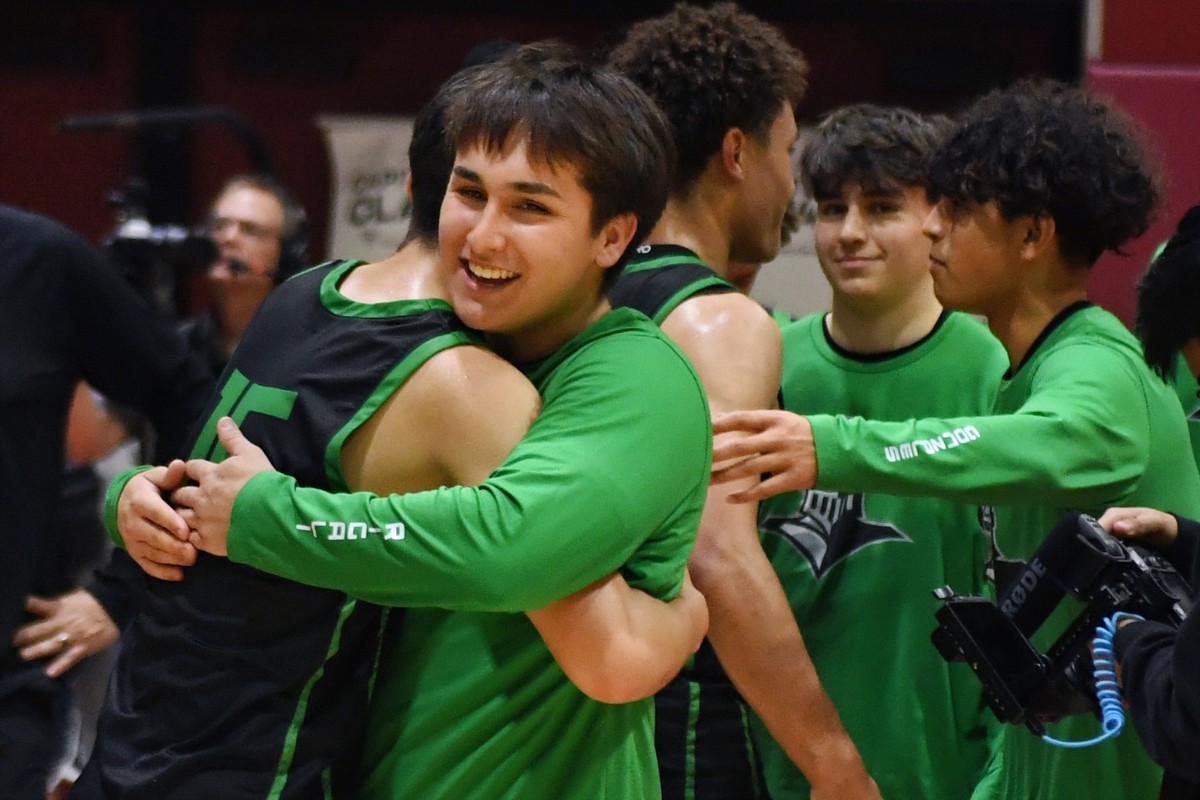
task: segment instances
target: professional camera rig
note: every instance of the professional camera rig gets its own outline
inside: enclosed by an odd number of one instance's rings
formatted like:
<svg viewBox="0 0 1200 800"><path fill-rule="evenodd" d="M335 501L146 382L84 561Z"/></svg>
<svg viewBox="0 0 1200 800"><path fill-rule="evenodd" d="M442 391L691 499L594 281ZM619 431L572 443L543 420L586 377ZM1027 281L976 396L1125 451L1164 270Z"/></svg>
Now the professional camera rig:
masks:
<svg viewBox="0 0 1200 800"><path fill-rule="evenodd" d="M933 592L944 604L935 614L940 624L931 637L942 656L949 661L967 661L984 685L984 698L1001 721L1028 726L1038 736L1045 734L1043 723L1077 713L1101 713L1093 681L1091 644L1096 628L1111 615L1119 611L1178 626L1192 609L1190 586L1159 554L1112 538L1090 516L1074 513L1062 517L1036 552L1000 590L998 603L983 597L956 595L948 585ZM1030 641L1068 594L1084 606L1043 655ZM1066 606L1055 620L1070 612Z"/></svg>
<svg viewBox="0 0 1200 800"><path fill-rule="evenodd" d="M204 270L217 256L217 248L205 230L172 224L155 224L150 221L149 204L150 188L142 177L134 175L109 194L107 200L116 217L116 226L104 240L104 252L150 305L168 318L183 315L185 305L181 277ZM84 133L121 129L175 137L180 131L214 123L229 131L242 146L255 174L276 176L274 163L260 134L243 116L223 107L188 107L184 108L152 108L93 115L69 116L60 121L62 132Z"/></svg>

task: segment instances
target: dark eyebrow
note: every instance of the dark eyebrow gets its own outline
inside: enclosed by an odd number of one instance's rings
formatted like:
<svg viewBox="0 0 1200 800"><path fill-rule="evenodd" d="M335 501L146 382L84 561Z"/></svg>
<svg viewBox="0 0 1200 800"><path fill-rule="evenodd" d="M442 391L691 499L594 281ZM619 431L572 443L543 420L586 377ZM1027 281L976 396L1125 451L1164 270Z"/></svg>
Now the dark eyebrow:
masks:
<svg viewBox="0 0 1200 800"><path fill-rule="evenodd" d="M864 191L864 193L868 198L875 199L883 198L890 199L897 198L903 196L904 192L903 188L892 185L884 187L876 187L870 190Z"/></svg>
<svg viewBox="0 0 1200 800"><path fill-rule="evenodd" d="M545 195L560 198L560 194L547 184L536 182L515 182L509 185L513 189L523 194Z"/></svg>
<svg viewBox="0 0 1200 800"><path fill-rule="evenodd" d="M548 185L540 182L517 181L507 185L513 190L523 194L543 195L561 198L560 194ZM452 171L455 176L472 182L483 183L479 174L469 168L461 166L454 166Z"/></svg>

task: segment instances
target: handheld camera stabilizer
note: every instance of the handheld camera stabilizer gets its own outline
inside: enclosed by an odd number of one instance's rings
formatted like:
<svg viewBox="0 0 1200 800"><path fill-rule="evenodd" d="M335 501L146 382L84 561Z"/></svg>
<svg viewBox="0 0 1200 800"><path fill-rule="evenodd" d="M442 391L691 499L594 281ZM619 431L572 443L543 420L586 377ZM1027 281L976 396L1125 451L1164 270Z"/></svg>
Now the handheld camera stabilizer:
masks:
<svg viewBox="0 0 1200 800"><path fill-rule="evenodd" d="M948 585L933 592L944 603L935 615L940 625L933 632L932 641L946 661L966 661L983 683L985 699L1000 721L1026 725L1039 736L1046 732L1042 723L1075 713L1101 713L1092 676L1091 641L1097 626L1113 613L1121 611L1178 626L1191 610L1190 589L1180 574L1157 553L1113 539L1090 516L1074 513L1062 517L1035 553L1000 591L998 603L983 597L956 595ZM1068 594L1085 606L1043 655L1030 641Z"/></svg>

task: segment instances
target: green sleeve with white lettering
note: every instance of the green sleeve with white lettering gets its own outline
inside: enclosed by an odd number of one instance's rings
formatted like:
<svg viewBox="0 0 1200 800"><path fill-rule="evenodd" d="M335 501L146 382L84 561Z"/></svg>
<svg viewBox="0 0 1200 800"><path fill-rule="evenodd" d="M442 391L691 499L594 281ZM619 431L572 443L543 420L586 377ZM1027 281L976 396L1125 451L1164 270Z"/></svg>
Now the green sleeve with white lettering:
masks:
<svg viewBox="0 0 1200 800"><path fill-rule="evenodd" d="M678 350L645 320L609 335L601 333L574 347L545 380L534 379L543 395L543 412L504 464L479 487L454 487L407 495L335 494L296 486L293 480L276 472L255 476L239 494L231 516L229 558L281 576L393 606L433 606L457 610L518 612L542 607L620 568L631 584L660 597L673 597L679 589L703 504L711 458L711 431L706 400L694 370ZM345 523L336 538L332 523Z"/></svg>
<svg viewBox="0 0 1200 800"><path fill-rule="evenodd" d="M1144 377L1137 374L1125 355L1108 348L1079 344L1052 349L1035 363L1027 364L1001 386L995 415L893 422L879 422L834 416L810 416L817 452L818 488L846 491L877 491L909 495L932 495L965 502L989 504L1050 503L1067 507L1092 508L1120 501L1141 475L1148 458L1150 423ZM1005 395L1022 398L1016 407L1005 409Z"/></svg>

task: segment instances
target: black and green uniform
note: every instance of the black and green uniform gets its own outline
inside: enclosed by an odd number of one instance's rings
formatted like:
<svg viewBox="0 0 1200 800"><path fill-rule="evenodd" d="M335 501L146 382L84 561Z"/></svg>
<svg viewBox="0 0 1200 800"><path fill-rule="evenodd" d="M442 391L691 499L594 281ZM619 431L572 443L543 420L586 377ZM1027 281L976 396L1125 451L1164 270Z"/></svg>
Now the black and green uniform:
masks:
<svg viewBox="0 0 1200 800"><path fill-rule="evenodd" d="M987 543L979 529L976 506L934 498L814 490L772 497L759 509L764 548L781 581L823 685L883 797L958 800L968 797L980 778L988 753L987 727L995 719L983 704L981 684L970 671L945 662L928 638L937 604L931 590L949 583L962 593L979 594L983 588ZM881 420L987 413L1008 360L1000 344L979 321L960 313L944 313L928 336L900 350L868 356L845 351L829 337L823 312L803 318L783 331L782 403L785 409L801 414L836 413ZM769 790L774 800L809 798L809 783L756 717L754 730L762 752Z"/></svg>
<svg viewBox="0 0 1200 800"><path fill-rule="evenodd" d="M368 691L378 645L380 609L333 590L304 585L203 553L181 582L151 581L148 601L126 634L93 754L73 797L168 798L289 798L356 797ZM442 301L409 301L364 305L341 296L336 285L358 262L334 262L299 275L272 292L248 328L205 414L207 422L193 439L192 456L220 460L225 454L215 437L215 421L222 415L232 416L275 465L303 485L346 491L340 456L343 443L424 361L441 350L475 341ZM376 533L333 521L307 534L352 542Z"/></svg>
<svg viewBox="0 0 1200 800"><path fill-rule="evenodd" d="M590 700L569 682L523 611L541 608L619 569L632 586L666 599L677 594L702 512L711 462L711 425L703 388L687 358L643 315L622 309L611 312L527 372L544 400L541 414L505 462L482 484L385 498L363 493L337 495L302 487L282 473L265 473L251 478L234 503L228 544L230 559L383 604L407 606L404 630L378 676L365 752L366 798L585 800L659 797L651 700L615 705Z"/></svg>
<svg viewBox="0 0 1200 800"><path fill-rule="evenodd" d="M817 452L818 488L835 491L926 495L992 505L995 543L1010 558L1029 558L1063 512L1076 510L1098 515L1110 506L1150 506L1193 517L1200 513L1200 479L1187 442L1186 424L1173 390L1147 368L1136 340L1115 317L1101 309L1082 302L1061 312L1034 344L1023 362L1001 382L993 415L883 422L832 416L810 416ZM1000 747L974 797L1019 800L1139 800L1156 797L1161 771L1151 762L1135 736L1125 736L1083 749L1061 749L1040 740L1023 727L1008 725L1001 730ZM1099 733L1099 721L1084 714L1047 727L1055 738L1082 740ZM1034 644L1042 650L1080 610L1065 603L1041 628Z"/></svg>
<svg viewBox="0 0 1200 800"><path fill-rule="evenodd" d="M765 796L760 763L750 735L747 707L722 668L710 643L706 639L697 654L690 659L684 670L656 695L655 743L658 756L664 797L668 800L738 800ZM640 310L660 325L679 304L695 296L738 291L689 249L675 245L641 245L607 293L614 307L626 306Z"/></svg>

